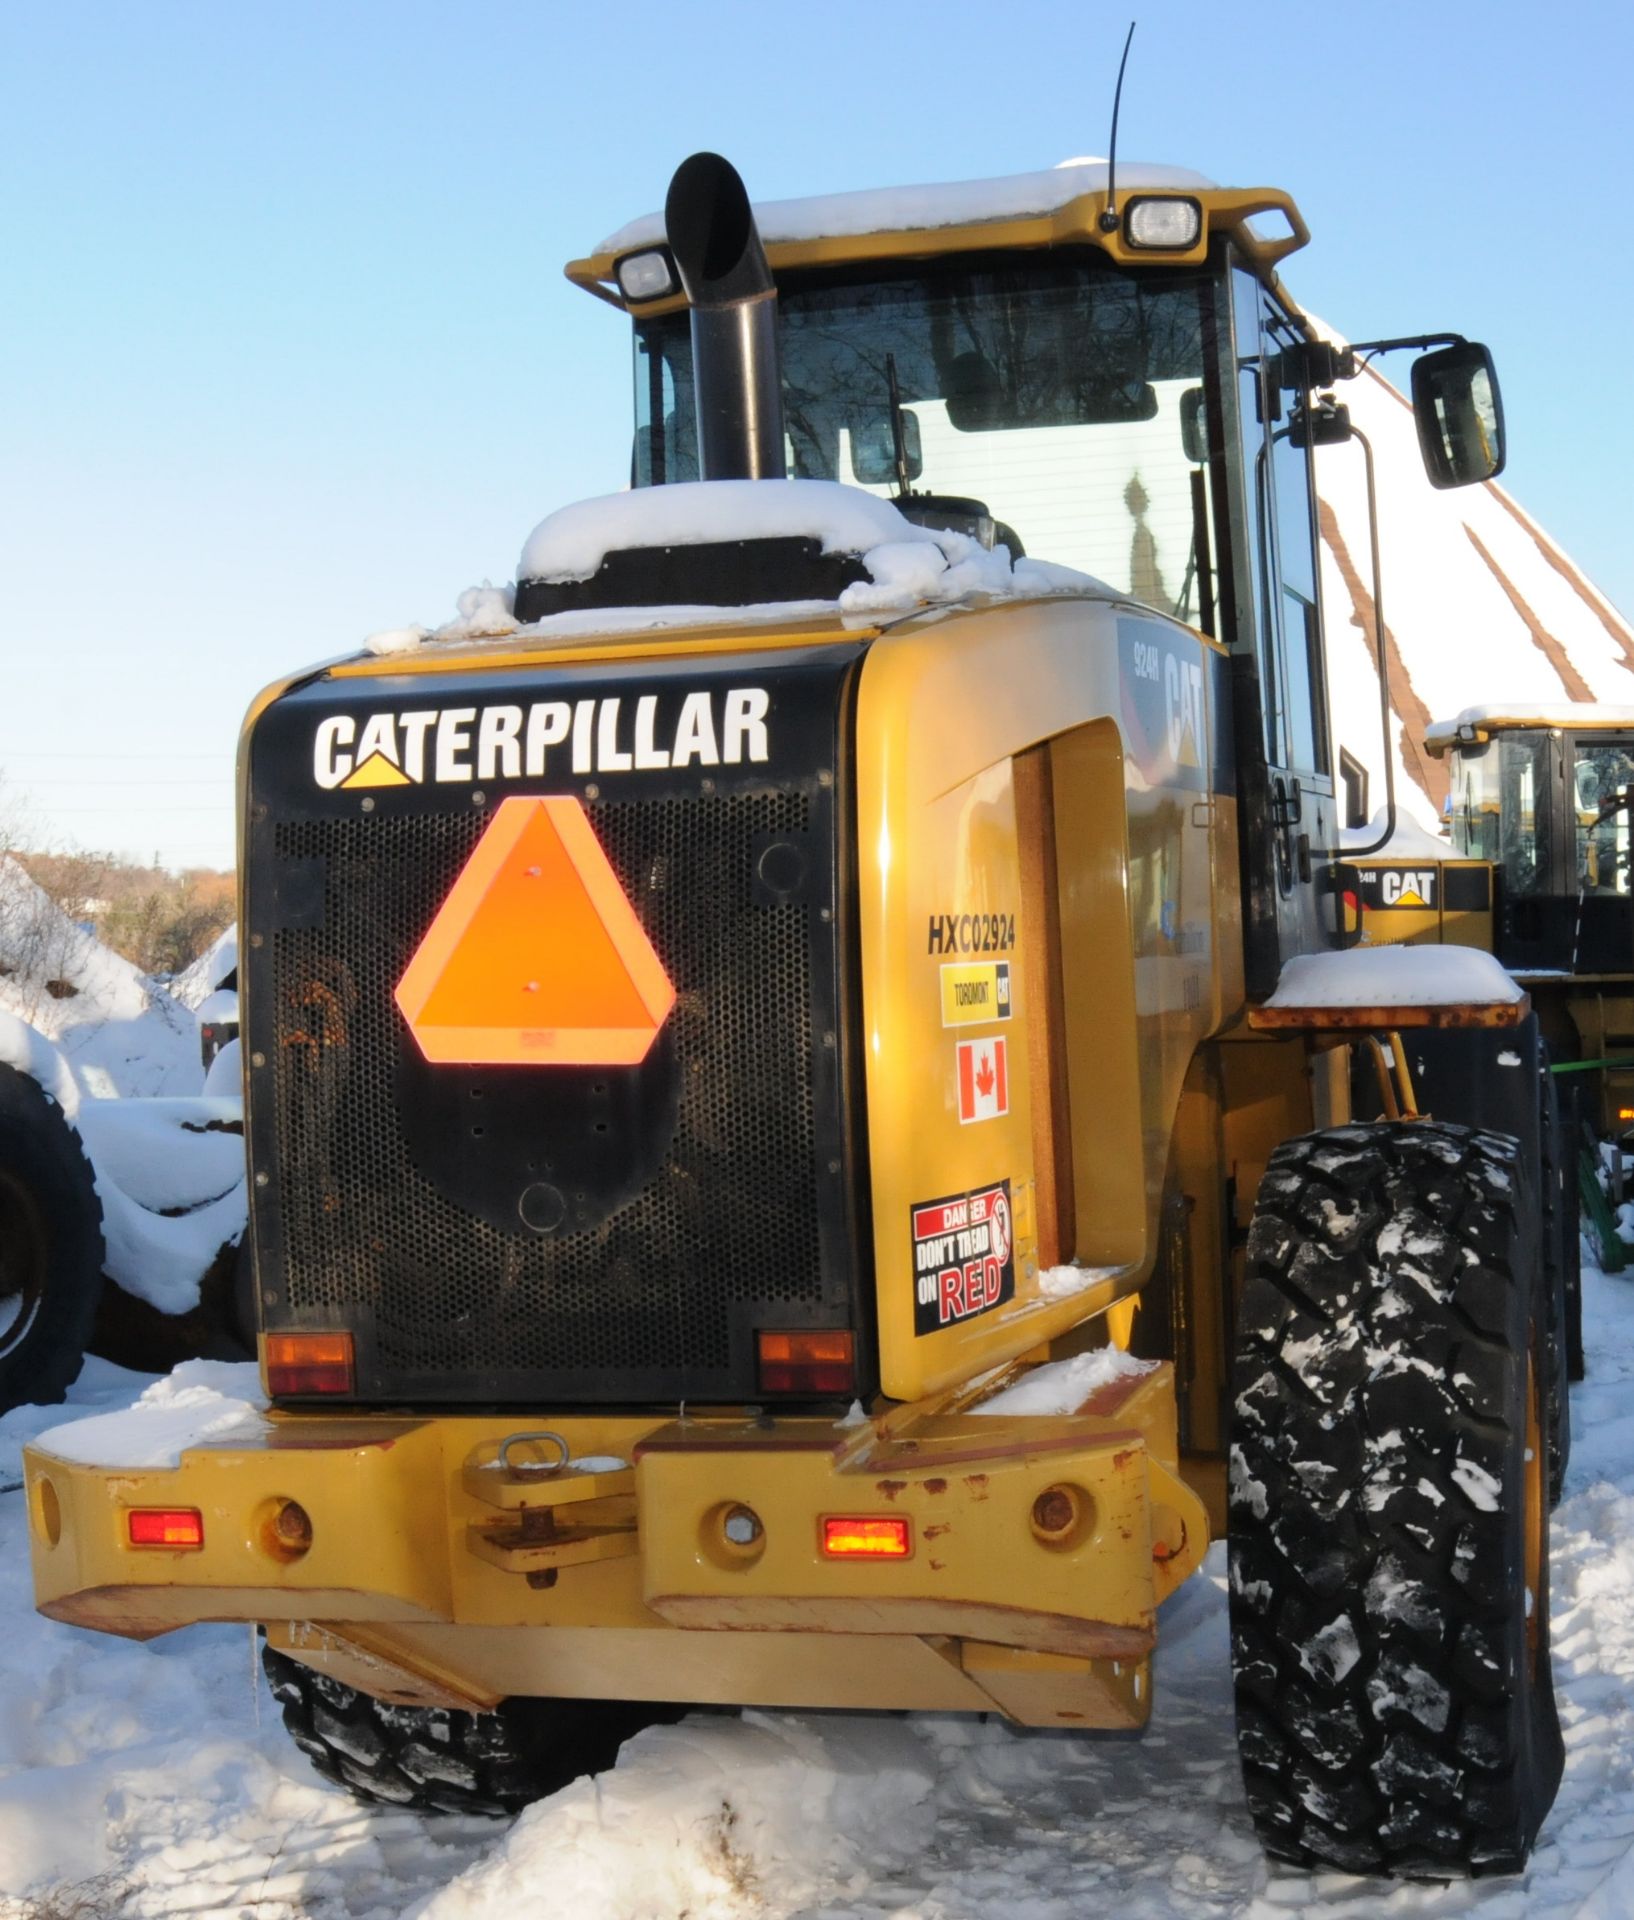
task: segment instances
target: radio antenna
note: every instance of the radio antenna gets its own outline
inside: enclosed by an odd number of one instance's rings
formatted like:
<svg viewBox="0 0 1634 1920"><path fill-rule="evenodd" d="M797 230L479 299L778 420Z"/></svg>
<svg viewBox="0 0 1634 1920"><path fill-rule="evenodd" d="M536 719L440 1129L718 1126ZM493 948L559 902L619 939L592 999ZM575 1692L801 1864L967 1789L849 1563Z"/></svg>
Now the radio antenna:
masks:
<svg viewBox="0 0 1634 1920"><path fill-rule="evenodd" d="M1131 21L1122 55L1116 84L1109 147L1107 200L1098 222L1101 231L1108 233L1115 231L1120 223L1115 203L1115 177L1117 134L1122 85L1131 41L1136 23Z"/></svg>

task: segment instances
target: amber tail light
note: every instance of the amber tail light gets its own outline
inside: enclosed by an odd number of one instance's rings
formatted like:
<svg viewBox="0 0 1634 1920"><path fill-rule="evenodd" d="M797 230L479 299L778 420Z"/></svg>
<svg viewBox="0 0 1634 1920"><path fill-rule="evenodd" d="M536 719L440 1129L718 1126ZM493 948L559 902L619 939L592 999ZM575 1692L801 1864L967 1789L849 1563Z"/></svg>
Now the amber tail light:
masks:
<svg viewBox="0 0 1634 1920"><path fill-rule="evenodd" d="M355 1377L353 1338L349 1331L269 1333L265 1336L265 1368L268 1393L275 1397L352 1393L354 1389Z"/></svg>
<svg viewBox="0 0 1634 1920"><path fill-rule="evenodd" d="M758 1375L761 1390L771 1393L801 1393L816 1396L848 1395L855 1391L854 1334L848 1330L821 1329L805 1331L761 1330L757 1333Z"/></svg>

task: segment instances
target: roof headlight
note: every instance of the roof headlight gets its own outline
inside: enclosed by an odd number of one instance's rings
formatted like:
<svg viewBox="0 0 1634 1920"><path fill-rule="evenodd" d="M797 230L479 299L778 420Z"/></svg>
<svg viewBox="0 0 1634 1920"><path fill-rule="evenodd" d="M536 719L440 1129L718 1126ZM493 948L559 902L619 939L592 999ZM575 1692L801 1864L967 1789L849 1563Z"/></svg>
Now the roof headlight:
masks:
<svg viewBox="0 0 1634 1920"><path fill-rule="evenodd" d="M1125 217L1125 238L1131 247L1179 251L1190 249L1198 242L1202 227L1202 209L1198 200L1182 197L1141 197L1127 201Z"/></svg>
<svg viewBox="0 0 1634 1920"><path fill-rule="evenodd" d="M662 297L676 291L677 283L668 253L656 249L626 256L615 264L615 274L625 300L643 302Z"/></svg>

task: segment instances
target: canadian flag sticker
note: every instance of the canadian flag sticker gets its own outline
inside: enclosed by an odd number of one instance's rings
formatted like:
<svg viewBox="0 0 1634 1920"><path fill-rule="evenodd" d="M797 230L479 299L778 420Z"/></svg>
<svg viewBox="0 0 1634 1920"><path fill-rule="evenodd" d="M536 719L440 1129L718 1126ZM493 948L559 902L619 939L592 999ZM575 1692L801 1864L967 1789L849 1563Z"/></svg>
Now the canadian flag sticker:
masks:
<svg viewBox="0 0 1634 1920"><path fill-rule="evenodd" d="M1008 1114L1008 1084L1006 1042L1004 1036L957 1042L960 1123L984 1121Z"/></svg>

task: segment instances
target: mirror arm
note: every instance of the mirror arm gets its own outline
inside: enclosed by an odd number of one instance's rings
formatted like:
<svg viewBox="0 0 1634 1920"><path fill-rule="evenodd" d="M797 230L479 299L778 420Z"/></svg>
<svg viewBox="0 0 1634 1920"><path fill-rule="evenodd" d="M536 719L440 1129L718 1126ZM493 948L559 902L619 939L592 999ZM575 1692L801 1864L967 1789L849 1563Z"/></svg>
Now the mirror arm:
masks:
<svg viewBox="0 0 1634 1920"><path fill-rule="evenodd" d="M1415 335L1349 343L1348 355L1350 363L1348 371L1340 373L1337 377L1353 378L1371 358L1388 351L1404 349L1422 351L1438 347L1467 345L1465 337L1455 333Z"/></svg>
<svg viewBox="0 0 1634 1920"><path fill-rule="evenodd" d="M1381 564L1374 453L1368 436L1352 423L1349 437L1360 444L1364 454L1370 539L1376 655L1380 694L1380 709L1384 751L1384 780L1386 796L1386 823L1382 837L1362 847L1337 846L1322 850L1317 857L1333 861L1353 861L1379 852L1396 833L1397 813L1391 733L1392 712L1389 689L1385 623L1382 612Z"/></svg>

